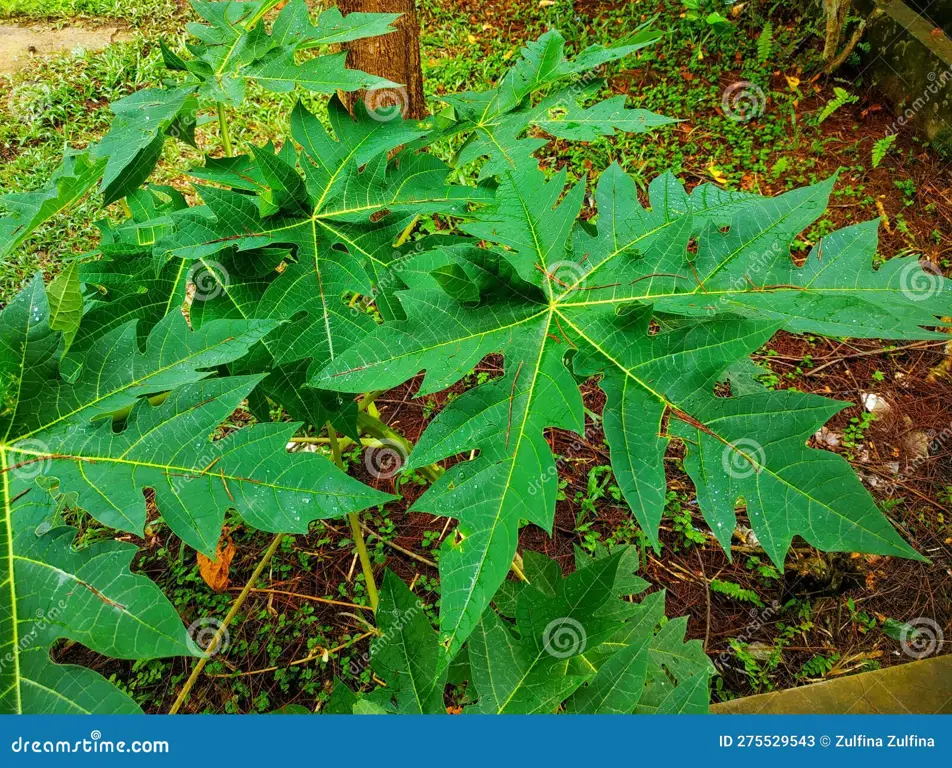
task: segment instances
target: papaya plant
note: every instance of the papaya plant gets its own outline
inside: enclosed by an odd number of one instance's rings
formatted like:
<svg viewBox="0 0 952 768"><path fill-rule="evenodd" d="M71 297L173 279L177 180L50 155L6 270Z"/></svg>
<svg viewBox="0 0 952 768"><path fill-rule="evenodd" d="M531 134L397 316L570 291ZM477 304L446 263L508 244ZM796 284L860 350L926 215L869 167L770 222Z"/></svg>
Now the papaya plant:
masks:
<svg viewBox="0 0 952 768"><path fill-rule="evenodd" d="M0 363L4 385L0 451L3 477L3 586L0 592L0 712L45 712L136 711L134 702L91 671L50 663L49 647L58 638L72 639L108 656L139 659L173 655L201 655L172 606L147 578L128 572L135 546L111 541L76 550L72 543L76 533L66 517L80 509L111 529L142 535L148 513L143 489L149 488L165 523L185 542L201 551L215 550L227 509L235 509L249 525L265 530L306 532L311 520L340 516L392 498L351 478L323 456L285 451L296 424L258 424L214 441L210 439L262 376L212 377L208 371L243 356L274 324L253 321L218 321L191 332L181 314L169 313L148 335L144 353L138 347L134 320L104 334L89 348L77 378L66 382L59 373L63 336L49 327L49 305L39 276L0 313ZM147 398L156 392L167 395L154 405Z"/></svg>
<svg viewBox="0 0 952 768"><path fill-rule="evenodd" d="M652 181L643 205L635 183L617 163L602 172L589 196L587 177L567 186L567 172L545 173L534 153L552 138L583 141L620 131L640 133L672 121L613 98L597 102L604 85L590 70L636 53L658 37L646 24L613 47L591 46L571 57L556 30L527 45L507 75L492 89L444 97L441 110L423 121L378 114L359 101L351 114L335 96L320 116L297 103L283 143L233 148L226 113L253 88L325 92L396 85L344 68L340 53L308 58L308 50L388 31L394 15L324 13L312 22L303 0L293 0L267 21L277 2L197 2L188 60L162 45L171 80L116 102L112 127L98 144L70 155L45 189L1 196L0 254L18 248L34 229L99 184L105 204L122 201L102 222L99 250L70 263L47 289L38 276L0 314L2 461L6 568L0 600L0 712L135 711L134 702L88 669L52 663L50 649L63 638L116 658L202 656L175 709L207 659L155 585L129 570L135 546L112 541L76 548L76 523L85 514L112 530L142 535L151 508L185 545L214 558L226 511L233 508L248 527L281 534L304 534L316 520L348 516L377 623L370 664L387 689L353 692L337 684L331 711L443 712L446 684L465 685L465 705L477 712L669 712L704 710L712 670L697 642L684 644L684 620L664 621L664 593L621 601L644 591L633 549L576 558L575 572L563 578L558 565L517 545L527 523L552 531L559 470L545 437L546 429L586 430L580 386L594 378L606 396L602 422L616 480L646 539L656 547L665 496L664 455L671 441L681 442L702 515L727 553L741 505L766 553L779 567L795 535L822 549L920 557L881 513L844 458L808 446L809 438L846 403L760 385L750 355L780 330L853 338L930 339L948 311L949 281L925 271L914 258L891 259L875 270L876 222L860 223L824 237L801 264L791 257L791 244L824 213L834 178L772 198L701 185L689 192L670 173ZM440 549L439 632L407 586L388 571L379 597L357 514L395 499L346 475L343 442L394 445L432 483L412 509L459 521ZM436 393L460 382L490 353L503 356L502 375L466 390L438 413L415 446L379 417L374 398L425 373L417 395ZM193 142L196 113L216 111L223 150L190 171L192 190L146 183L169 136ZM286 451L293 441L326 441L332 457ZM581 628L587 642L564 656L556 640ZM236 430L224 422L245 402L255 423Z"/></svg>
<svg viewBox="0 0 952 768"><path fill-rule="evenodd" d="M462 379L485 354L503 353L505 374L458 397L431 422L408 460L408 469L470 451L479 455L453 466L415 505L413 509L460 519L456 537L445 545L440 561L443 641L452 654L466 641L510 567L522 520L551 530L558 486L556 465L543 433L549 427L585 432L579 382L596 375L607 399L603 418L615 476L642 530L656 546L665 493L664 452L673 438L686 447L685 468L696 485L701 513L726 551L736 525L735 504L743 498L753 531L778 567L795 535L822 549L919 557L893 529L843 457L807 446L810 436L847 404L807 393L767 390L735 370L779 330L858 337L919 339L943 336L928 330L949 307L940 293L920 296L911 287L920 274L947 291L949 282L924 272L915 258L893 259L875 271L876 222L859 224L824 237L800 268L791 261L791 241L824 212L832 180L769 199L700 186L689 195L671 175L651 183L649 209L639 205L634 182L615 165L600 177L595 194L596 224L578 221L586 182L564 189L564 172L548 180L532 163L502 176L493 202L478 209L460 228L474 239L415 255L401 274L411 287L400 295L408 319L384 324L322 369L314 384L343 391L396 387L425 369L420 395L440 390ZM717 391L718 381L740 377L737 395ZM439 275L456 274L453 291L441 290Z"/></svg>
<svg viewBox="0 0 952 768"><path fill-rule="evenodd" d="M226 108L242 104L249 81L272 92L286 92L297 88L323 94L396 85L387 80L344 67L345 53L327 53L329 46L390 32L397 14L355 13L343 16L336 7L327 8L312 22L305 0L290 0L277 15L269 32L264 25L267 13L280 4L279 0L251 0L247 2L205 2L195 0L191 6L206 23L191 22L187 28L195 40L187 44L194 57L186 61L161 42L163 61L171 72L184 73L184 79L173 87L144 88L110 105L114 118L108 133L84 152L69 154L46 187L32 193L0 196L0 206L9 209L10 215L0 220L0 257L10 253L45 220L69 207L98 184L105 205L124 198L148 179L160 158L166 140L171 137L195 145L195 129L202 112L216 111L224 154L231 155L232 147ZM314 57L315 50L325 51Z"/></svg>
<svg viewBox="0 0 952 768"><path fill-rule="evenodd" d="M638 565L637 550L628 546L611 554L601 549L594 558L576 551L577 571L564 579L558 562L530 551L524 559L526 583L508 582L482 617L464 652L447 669L438 639L419 599L390 570L385 573L377 618L380 635L370 643L370 665L386 685L366 694L352 692L338 681L326 712L340 714L363 713L445 714L443 691L448 680L464 688L465 711L481 714L544 714L560 709L572 714L695 713L707 711L709 677L715 670L697 640L684 642L686 619L664 621L665 592L654 592L636 603L621 599L647 590L648 583L632 574Z"/></svg>

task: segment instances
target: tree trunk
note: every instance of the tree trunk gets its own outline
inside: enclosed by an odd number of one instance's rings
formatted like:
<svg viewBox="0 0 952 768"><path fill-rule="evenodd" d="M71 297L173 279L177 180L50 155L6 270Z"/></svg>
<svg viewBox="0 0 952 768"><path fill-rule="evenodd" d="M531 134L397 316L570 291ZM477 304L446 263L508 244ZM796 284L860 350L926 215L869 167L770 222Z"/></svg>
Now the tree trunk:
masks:
<svg viewBox="0 0 952 768"><path fill-rule="evenodd" d="M851 4L851 0L823 0L823 4L826 26L824 49L822 55L824 61L827 65L835 58L840 39L843 31L841 19L845 14Z"/></svg>
<svg viewBox="0 0 952 768"><path fill-rule="evenodd" d="M342 13L361 12L383 12L404 14L394 25L397 31L387 35L359 40L345 44L348 66L403 84L402 87L344 94L345 103L352 111L355 101L363 100L371 115L383 120L396 115L398 108L405 118L419 119L426 115L420 54L419 27L414 0L339 0L338 7Z"/></svg>

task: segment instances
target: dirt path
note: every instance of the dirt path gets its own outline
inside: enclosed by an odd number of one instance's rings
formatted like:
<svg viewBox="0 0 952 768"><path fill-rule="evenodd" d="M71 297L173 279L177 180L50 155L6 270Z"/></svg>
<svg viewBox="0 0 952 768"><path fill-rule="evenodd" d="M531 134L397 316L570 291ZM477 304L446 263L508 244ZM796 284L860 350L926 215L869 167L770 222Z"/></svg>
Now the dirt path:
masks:
<svg viewBox="0 0 952 768"><path fill-rule="evenodd" d="M60 29L50 29L41 25L28 26L0 25L0 73L11 73L26 67L33 56L43 56L82 49L87 50L100 50L114 42L131 38L129 31L120 27L112 26L90 28L82 27L68 27Z"/></svg>

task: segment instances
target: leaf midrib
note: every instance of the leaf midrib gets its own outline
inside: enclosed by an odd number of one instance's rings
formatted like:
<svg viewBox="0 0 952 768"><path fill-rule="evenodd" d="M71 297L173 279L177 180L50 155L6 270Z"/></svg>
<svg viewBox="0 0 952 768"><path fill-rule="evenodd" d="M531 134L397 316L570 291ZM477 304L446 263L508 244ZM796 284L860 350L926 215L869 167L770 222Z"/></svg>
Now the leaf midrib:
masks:
<svg viewBox="0 0 952 768"><path fill-rule="evenodd" d="M516 459L523 439L526 433L525 428L532 409L532 398L541 367L542 358L546 349L546 341L553 314L552 308L546 308L547 315L539 346L539 353L532 374L532 378L526 399L526 403L515 446L510 461L510 466L505 485L506 490L501 496L489 533L487 541L491 542L502 517L502 510L509 492L511 480L517 463ZM479 563L476 574L471 580L460 615L452 634L448 637L449 647L452 647L471 600L476 584L480 583L480 576L487 561L487 557L481 557Z"/></svg>
<svg viewBox="0 0 952 768"><path fill-rule="evenodd" d="M49 460L83 462L95 464L118 464L160 470L167 474L180 473L194 479L206 477L224 479L279 491L288 491L312 495L318 495L313 489L278 484L247 477L220 472L214 472L209 468L198 470L194 467L133 460L104 456L83 456L72 453L60 454L26 450L9 446L0 446L0 452L5 451ZM350 497L350 494L334 492L323 488L319 495L337 497ZM5 478L8 473L9 467L4 468Z"/></svg>
<svg viewBox="0 0 952 768"><path fill-rule="evenodd" d="M509 703L520 689L525 681L538 664L549 654L544 645L538 649L536 655L523 675L514 687L507 698L497 709L497 714L502 714ZM587 596L594 590L596 586L603 587L601 580L592 580L586 587L585 591L581 593L579 597L566 613L566 618L570 618L574 612Z"/></svg>
<svg viewBox="0 0 952 768"><path fill-rule="evenodd" d="M706 290L699 294L694 291L686 292L675 292L648 294L610 299L597 299L589 301L571 302L556 301L559 307L589 307L603 305L620 305L632 302L645 301L649 302L658 299L698 296L709 297L742 295L741 296L764 294L773 295L790 293L812 295L832 295L839 294L850 295L856 293L883 293L894 294L896 290L885 287L867 288L861 287L834 287L812 288L808 286L785 286L781 288L765 288L758 290L739 290L735 289L713 290Z"/></svg>
<svg viewBox="0 0 952 768"><path fill-rule="evenodd" d="M14 555L14 559L51 571L59 576L64 576L96 594L100 594L99 590L76 575L47 563L18 555ZM136 614L129 611L127 607L116 602L110 600L109 605L120 611L140 625L152 631L157 631L155 627L148 624ZM181 638L176 638L159 631L160 636L181 646Z"/></svg>
<svg viewBox="0 0 952 768"><path fill-rule="evenodd" d="M540 311L511 323L494 327L484 331L454 338L447 341L416 349L409 352L389 357L374 362L374 367L383 366L410 356L415 356L436 350L447 346L459 344L527 324L536 319L546 314L551 314L549 307L544 307ZM331 378L365 370L370 366L360 366L333 374L331 374Z"/></svg>
<svg viewBox="0 0 952 768"><path fill-rule="evenodd" d="M22 714L22 695L19 682L21 678L20 669L20 647L18 629L17 600L14 565L13 517L10 499L9 470L6 446L0 445L0 468L3 474L3 501L6 526L6 542L8 565L8 578L11 603L11 623L13 642L14 667L13 671L16 694L15 710L18 714Z"/></svg>
<svg viewBox="0 0 952 768"><path fill-rule="evenodd" d="M31 437L36 434L49 429L57 424L74 416L95 407L98 403L124 391L144 385L150 379L182 365L186 365L190 359L207 353L219 345L236 341L235 335L218 341L215 345L204 347L191 353L186 356L175 361L171 364L153 369L145 376L118 387L55 419L25 434L20 435L11 440L7 437L7 442L14 443ZM200 260L205 265L204 258Z"/></svg>
<svg viewBox="0 0 952 768"><path fill-rule="evenodd" d="M614 250L588 272L581 276L561 294L555 299L559 301L587 280L606 264L613 260L621 253L644 239L660 232L679 221L680 215L667 219L660 225L641 234ZM703 214L707 215L718 210L732 206L734 202L726 201L717 205L712 205L696 211L688 204L688 211L692 214ZM614 240L615 232L613 228L612 233ZM614 205L614 194L612 200ZM667 216L667 210L664 215Z"/></svg>
<svg viewBox="0 0 952 768"><path fill-rule="evenodd" d="M827 511L835 517L844 521L855 527L859 527L857 522L846 517L837 510L795 486L765 465L759 463L754 458L737 449L733 443L712 431L705 432L720 441L745 458L753 467L758 468L757 475L758 495L762 495L760 491L760 474L767 474L777 482L799 495ZM668 408L677 411L682 410L670 401L662 394L634 375L619 361L612 356L574 324L562 312L554 310L589 344L626 375L660 400ZM863 526L862 530L879 540L891 548L896 546L879 534Z"/></svg>

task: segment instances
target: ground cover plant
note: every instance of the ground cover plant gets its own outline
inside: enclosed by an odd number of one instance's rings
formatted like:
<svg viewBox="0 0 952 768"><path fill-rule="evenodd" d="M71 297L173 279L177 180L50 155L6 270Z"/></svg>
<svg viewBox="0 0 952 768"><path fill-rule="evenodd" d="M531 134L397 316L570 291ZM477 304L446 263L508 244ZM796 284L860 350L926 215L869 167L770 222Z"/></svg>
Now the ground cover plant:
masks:
<svg viewBox="0 0 952 768"><path fill-rule="evenodd" d="M347 665L350 684L337 680L324 711L444 712L453 705L480 712L665 712L706 710L712 667L698 641L684 642L685 621L665 619L663 591L632 601L648 584L631 574L661 549L659 529L671 503L663 462L673 440L696 490L699 513L727 552L742 512L767 563L780 572L794 536L822 550L923 559L886 518L843 457L806 444L846 403L771 386L749 358L781 331L812 336L939 341L950 286L911 255L876 263L878 220L827 232L801 255L797 239L825 213L834 177L772 197L701 184L689 193L671 173L654 177L639 200L639 179L607 163L592 184L540 169L537 154L552 138L568 143L671 125L672 118L629 105L623 96L599 101L604 85L589 73L604 64L635 59L659 42L654 26L631 28L623 39L569 53L561 33L548 31L515 55L509 72L492 87L440 97L443 108L427 121L408 121L358 105L351 116L334 97L322 110L294 104L285 134L234 156L228 115L243 104L249 82L275 91L394 86L345 68L337 54L312 58L303 51L353 35L385 32L393 17L351 19L329 11L312 20L302 1L269 15L271 3L201 3L191 59L163 47L169 82L114 104L112 127L94 147L68 157L52 182L38 192L6 196L2 246L11 254L41 225L97 185L106 204L118 201L122 213L101 221L97 252L72 261L46 289L38 276L3 309L5 569L3 708L10 711L136 711L135 699L86 668L52 663L49 649L63 639L112 658L140 660L215 653L229 623L217 623L200 644L159 588L128 568L136 547L112 541L116 531L141 537L155 524L214 562L235 528L279 534L260 551L250 586L278 551L317 520L347 517L366 592L360 631L334 653L370 639L369 653ZM640 529L642 546L578 550L573 574L519 544L520 528L552 531L565 461L550 450L547 429L589 432L583 395L594 383L606 398L599 414L620 502ZM438 616L392 571L378 580L358 514L410 493L413 510L447 518L438 558ZM376 400L425 371L418 396L437 395L468 379L465 393L454 392L414 445L382 419ZM216 155L190 171L195 193L148 181L169 138L194 144L204 117L214 116ZM347 451L361 448L399 456L404 481L385 494L347 475ZM196 678L191 676L172 707L181 708Z"/></svg>

